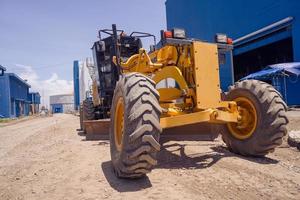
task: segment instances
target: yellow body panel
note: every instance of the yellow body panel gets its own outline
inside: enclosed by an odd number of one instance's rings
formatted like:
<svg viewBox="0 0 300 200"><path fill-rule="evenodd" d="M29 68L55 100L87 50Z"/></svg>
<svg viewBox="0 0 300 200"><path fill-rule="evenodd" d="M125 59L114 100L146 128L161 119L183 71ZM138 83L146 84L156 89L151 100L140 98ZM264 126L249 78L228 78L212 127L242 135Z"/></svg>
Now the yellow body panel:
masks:
<svg viewBox="0 0 300 200"><path fill-rule="evenodd" d="M181 90L180 90L176 88L160 88L158 89L157 89L160 95L160 101L163 102L172 100L180 98L182 94Z"/></svg>
<svg viewBox="0 0 300 200"><path fill-rule="evenodd" d="M197 104L197 108L201 109L216 108L220 105L221 97L219 73L218 52L217 45L215 44L200 42L193 42L193 52L194 64L195 76L196 90Z"/></svg>

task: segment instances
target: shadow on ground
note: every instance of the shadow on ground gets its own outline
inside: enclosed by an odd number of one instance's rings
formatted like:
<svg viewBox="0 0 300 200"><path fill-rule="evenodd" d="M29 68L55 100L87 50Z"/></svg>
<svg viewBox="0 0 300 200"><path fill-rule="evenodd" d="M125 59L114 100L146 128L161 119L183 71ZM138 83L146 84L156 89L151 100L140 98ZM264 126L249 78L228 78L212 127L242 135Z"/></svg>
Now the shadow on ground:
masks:
<svg viewBox="0 0 300 200"><path fill-rule="evenodd" d="M105 140L109 140L109 134L86 134L84 131L77 129L77 134L82 137L85 137L81 140L84 141L90 141Z"/></svg>
<svg viewBox="0 0 300 200"><path fill-rule="evenodd" d="M136 179L121 179L116 177L113 171L111 161L106 161L101 164L102 171L103 171L106 178L111 187L120 192L127 192L138 191L147 188L152 187L152 185L148 177L146 176L142 177L144 178Z"/></svg>
<svg viewBox="0 0 300 200"><path fill-rule="evenodd" d="M204 153L200 153L187 155L185 152L185 148L190 144L181 144L177 143L169 144L164 144L161 150L158 155L158 164L154 170L159 168L168 169L202 169L210 167L217 163L220 159L227 157L234 157L246 160L252 162L263 164L274 164L278 163L278 160L273 159L266 157L262 157L258 158L254 157L245 157L232 153L225 148L221 145L217 146L213 143L209 143L205 142L207 143L196 145L199 146L207 146L209 150ZM120 179L116 177L113 171L111 161L107 161L102 163L101 167L107 180L111 187L120 192L125 192L136 191L147 188L151 187L152 185L148 177L146 176L140 179Z"/></svg>
<svg viewBox="0 0 300 200"><path fill-rule="evenodd" d="M235 157L253 162L263 164L275 164L280 161L273 159L266 157L246 157L242 156L232 153L226 148L220 145L218 146L212 146L209 148L211 151L189 155L185 154L185 147L189 145L174 143L172 144L165 144L162 148L158 155L158 164L155 168L179 169L201 169L205 168L210 167L216 163L223 158L228 157ZM168 148L172 148L174 150L168 150ZM206 146L210 146L207 143Z"/></svg>

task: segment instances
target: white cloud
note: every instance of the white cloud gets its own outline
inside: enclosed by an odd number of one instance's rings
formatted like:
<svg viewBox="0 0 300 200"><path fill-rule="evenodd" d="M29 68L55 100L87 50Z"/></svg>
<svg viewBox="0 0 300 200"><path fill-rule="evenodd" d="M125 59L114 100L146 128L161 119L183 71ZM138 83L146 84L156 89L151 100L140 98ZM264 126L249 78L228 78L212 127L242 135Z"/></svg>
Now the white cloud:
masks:
<svg viewBox="0 0 300 200"><path fill-rule="evenodd" d="M30 66L16 64L17 67L22 69L23 70L19 73L15 73L23 79L27 80L27 81L31 86L31 87L30 91L37 92L39 92L42 97L41 100L41 105L44 105L49 108L49 96L53 95L64 94L69 94L73 93L73 81L63 80L64 79L59 79L59 77L56 73L52 73L51 77L45 80L41 80L40 78L34 69Z"/></svg>

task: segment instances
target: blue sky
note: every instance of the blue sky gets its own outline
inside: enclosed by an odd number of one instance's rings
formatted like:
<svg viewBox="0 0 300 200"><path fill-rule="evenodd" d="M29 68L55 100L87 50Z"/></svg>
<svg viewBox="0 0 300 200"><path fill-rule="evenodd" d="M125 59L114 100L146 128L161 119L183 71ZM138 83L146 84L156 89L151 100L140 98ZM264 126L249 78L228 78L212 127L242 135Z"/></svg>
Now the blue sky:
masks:
<svg viewBox="0 0 300 200"><path fill-rule="evenodd" d="M159 36L159 30L166 28L165 4L165 0L153 0L149 1L145 0L115 0L111 1L107 0L44 0L0 0L0 64L6 67L9 71L13 71L27 79L32 85L32 90L41 90L38 86L40 81L55 80L65 81L68 85L72 79L72 64L73 60L80 59L93 56L90 49L93 43L97 38L97 31L102 28L110 28L112 23L116 23L120 29L121 28L128 32L135 31L149 32Z"/></svg>

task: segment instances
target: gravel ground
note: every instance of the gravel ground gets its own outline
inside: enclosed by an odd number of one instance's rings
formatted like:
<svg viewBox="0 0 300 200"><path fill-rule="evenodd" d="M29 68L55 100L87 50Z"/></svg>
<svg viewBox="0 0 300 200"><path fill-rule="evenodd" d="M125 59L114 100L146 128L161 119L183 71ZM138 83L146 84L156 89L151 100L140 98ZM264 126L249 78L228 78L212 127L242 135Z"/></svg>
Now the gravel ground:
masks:
<svg viewBox="0 0 300 200"><path fill-rule="evenodd" d="M82 135L75 130L79 127L79 118L73 115L59 114L52 117L36 118L0 128L0 199L52 199L171 199L300 199L300 154L296 148L291 148L285 143L273 153L264 158L247 158L230 153L220 139L213 142L201 141L170 141L164 144L159 156L158 166L145 178L138 180L129 180L117 179L112 172L110 159L109 144L107 140L89 141ZM300 130L300 111L295 111L289 112L290 120L289 130Z"/></svg>

